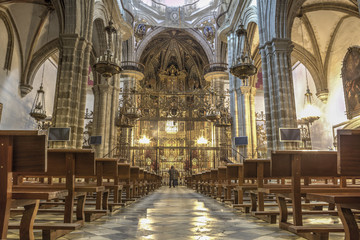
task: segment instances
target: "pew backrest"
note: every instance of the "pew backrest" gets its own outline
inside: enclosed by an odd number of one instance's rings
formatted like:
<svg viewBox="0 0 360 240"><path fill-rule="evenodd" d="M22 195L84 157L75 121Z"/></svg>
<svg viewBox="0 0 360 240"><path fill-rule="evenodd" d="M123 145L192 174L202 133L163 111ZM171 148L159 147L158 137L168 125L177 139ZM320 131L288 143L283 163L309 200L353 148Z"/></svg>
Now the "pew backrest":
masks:
<svg viewBox="0 0 360 240"><path fill-rule="evenodd" d="M263 172L263 176L264 178L268 178L271 176L270 173L270 159L245 159L243 163L244 167L243 170L244 178L253 179L257 178L257 169L259 164L262 163L264 166Z"/></svg>
<svg viewBox="0 0 360 240"><path fill-rule="evenodd" d="M212 181L217 181L218 177L218 170L216 169L211 169L210 177Z"/></svg>
<svg viewBox="0 0 360 240"><path fill-rule="evenodd" d="M140 168L137 166L131 166L130 169L130 180L133 181L138 181L140 176Z"/></svg>
<svg viewBox="0 0 360 240"><path fill-rule="evenodd" d="M118 175L118 166L117 168L118 163L118 159L114 158L97 158L96 161L96 171L99 177L100 176L101 176L105 178L111 178L113 179L117 177Z"/></svg>
<svg viewBox="0 0 360 240"><path fill-rule="evenodd" d="M359 145L360 141L360 129L341 129L337 131L337 147L338 151L337 162L338 173L344 176L360 176L360 149Z"/></svg>
<svg viewBox="0 0 360 240"><path fill-rule="evenodd" d="M228 164L226 170L226 179L229 180L238 180L239 178L239 171L242 172L243 164Z"/></svg>
<svg viewBox="0 0 360 240"><path fill-rule="evenodd" d="M95 160L95 155L93 150L85 149L48 149L48 170L47 175L56 176L65 176L67 171L66 158L69 157L75 157L75 166L74 173L76 177L83 177L94 176L96 175Z"/></svg>
<svg viewBox="0 0 360 240"><path fill-rule="evenodd" d="M220 181L226 180L226 176L227 178L226 174L227 168L226 166L219 166L218 169L218 180L222 180Z"/></svg>
<svg viewBox="0 0 360 240"><path fill-rule="evenodd" d="M126 163L118 163L118 176L119 180L125 181L129 181L130 179L130 164Z"/></svg>
<svg viewBox="0 0 360 240"><path fill-rule="evenodd" d="M5 144L4 146L13 149L9 152L13 155L3 161L8 161L8 159L12 159L12 161L5 164L1 163L2 166L8 166L8 170L14 172L47 172L47 159L46 150L47 142L46 135L39 135L39 131L22 131L11 130L7 131L0 131L0 138L1 144Z"/></svg>
<svg viewBox="0 0 360 240"><path fill-rule="evenodd" d="M271 177L292 177L292 158L296 155L301 157L301 168L300 175L303 177L337 177L337 151L305 151L297 150L289 151L286 150L282 151L273 151L271 157Z"/></svg>

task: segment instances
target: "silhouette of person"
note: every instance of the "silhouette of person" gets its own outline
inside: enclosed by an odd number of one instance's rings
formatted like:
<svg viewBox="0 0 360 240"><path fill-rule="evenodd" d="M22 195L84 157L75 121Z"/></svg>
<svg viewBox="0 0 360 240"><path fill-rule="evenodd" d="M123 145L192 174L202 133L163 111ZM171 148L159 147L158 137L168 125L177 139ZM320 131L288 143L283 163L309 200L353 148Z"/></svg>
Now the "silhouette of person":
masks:
<svg viewBox="0 0 360 240"><path fill-rule="evenodd" d="M169 175L169 187L170 189L172 185L175 189L175 187L177 184L177 180L179 175L178 171L173 167L175 166L171 166L170 170L168 171Z"/></svg>

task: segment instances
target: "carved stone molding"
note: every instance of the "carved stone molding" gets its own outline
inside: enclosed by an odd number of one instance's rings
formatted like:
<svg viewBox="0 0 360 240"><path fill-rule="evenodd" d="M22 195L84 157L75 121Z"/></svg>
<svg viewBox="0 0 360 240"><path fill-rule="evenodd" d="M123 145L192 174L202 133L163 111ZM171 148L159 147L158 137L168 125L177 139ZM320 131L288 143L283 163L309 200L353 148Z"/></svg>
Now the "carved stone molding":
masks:
<svg viewBox="0 0 360 240"><path fill-rule="evenodd" d="M326 104L328 100L329 93L328 90L326 90L316 93L316 95L318 98L319 99L324 103Z"/></svg>
<svg viewBox="0 0 360 240"><path fill-rule="evenodd" d="M30 85L26 84L22 84L18 87L20 88L20 93L21 97L24 97L25 96L32 91L33 87Z"/></svg>

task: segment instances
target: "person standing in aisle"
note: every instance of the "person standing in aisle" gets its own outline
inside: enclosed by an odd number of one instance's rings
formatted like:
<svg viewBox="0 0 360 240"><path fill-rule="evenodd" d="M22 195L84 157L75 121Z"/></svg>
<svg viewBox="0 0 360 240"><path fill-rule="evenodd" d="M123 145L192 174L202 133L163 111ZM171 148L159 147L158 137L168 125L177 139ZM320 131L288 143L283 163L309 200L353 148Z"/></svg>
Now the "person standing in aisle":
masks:
<svg viewBox="0 0 360 240"><path fill-rule="evenodd" d="M175 166L171 166L170 170L168 171L169 175L169 187L170 189L172 185L175 189L175 184L176 180L174 179L177 179L178 171L173 167Z"/></svg>

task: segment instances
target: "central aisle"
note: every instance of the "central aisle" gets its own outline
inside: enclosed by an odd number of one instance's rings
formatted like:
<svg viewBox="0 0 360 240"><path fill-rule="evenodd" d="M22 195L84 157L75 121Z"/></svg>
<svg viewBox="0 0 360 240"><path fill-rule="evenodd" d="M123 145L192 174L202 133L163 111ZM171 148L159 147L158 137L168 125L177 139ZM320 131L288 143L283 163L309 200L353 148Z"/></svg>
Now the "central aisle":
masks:
<svg viewBox="0 0 360 240"><path fill-rule="evenodd" d="M185 187L180 187L175 188L163 187L151 194L139 200L135 203L121 210L112 216L104 217L94 222L86 223L84 227L65 236L59 239L83 239L106 240L110 239L114 240L125 239L157 239L161 240L182 239L197 239L201 240L216 239L232 239L242 240L257 239L261 240L282 239L302 239L295 235L279 229L277 224L270 225L250 216L241 215L234 210L219 203L215 200L201 195Z"/></svg>

